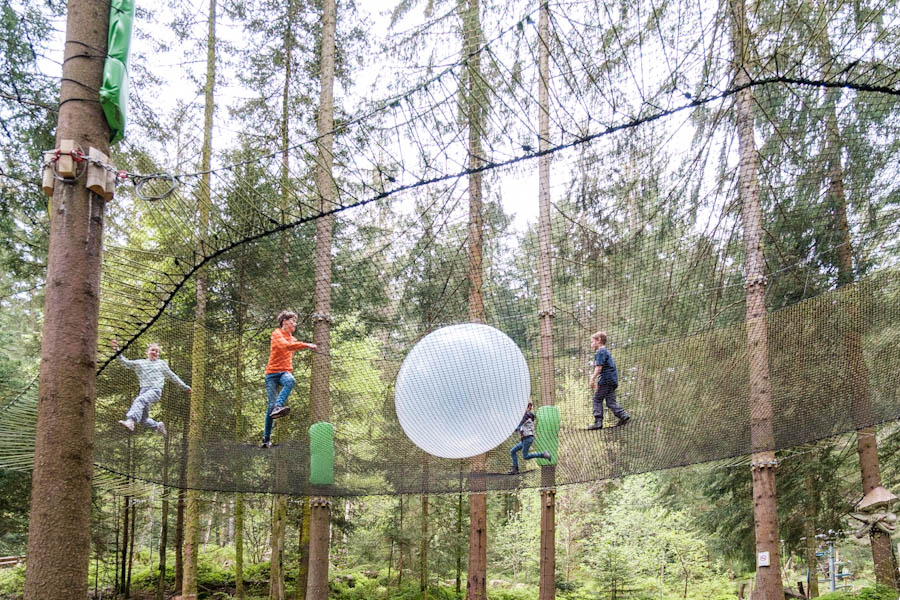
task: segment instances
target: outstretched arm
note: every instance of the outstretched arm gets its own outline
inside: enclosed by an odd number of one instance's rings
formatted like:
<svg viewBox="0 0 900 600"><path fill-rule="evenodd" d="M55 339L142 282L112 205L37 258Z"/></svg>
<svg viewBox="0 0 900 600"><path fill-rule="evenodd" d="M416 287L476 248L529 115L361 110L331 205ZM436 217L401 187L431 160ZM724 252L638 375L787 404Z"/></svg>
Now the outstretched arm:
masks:
<svg viewBox="0 0 900 600"><path fill-rule="evenodd" d="M180 379L169 367L167 363L163 362L164 369L164 373L165 377L177 385L182 389L190 392L191 388Z"/></svg>
<svg viewBox="0 0 900 600"><path fill-rule="evenodd" d="M314 350L318 347L316 345L300 341L292 342L289 341L280 335L273 334L271 338L271 344L273 349L285 351L294 351L306 349Z"/></svg>
<svg viewBox="0 0 900 600"><path fill-rule="evenodd" d="M138 361L127 359L123 354L119 354L118 357L119 361L127 368L135 370ZM111 340L114 351L119 352L120 347L116 339Z"/></svg>

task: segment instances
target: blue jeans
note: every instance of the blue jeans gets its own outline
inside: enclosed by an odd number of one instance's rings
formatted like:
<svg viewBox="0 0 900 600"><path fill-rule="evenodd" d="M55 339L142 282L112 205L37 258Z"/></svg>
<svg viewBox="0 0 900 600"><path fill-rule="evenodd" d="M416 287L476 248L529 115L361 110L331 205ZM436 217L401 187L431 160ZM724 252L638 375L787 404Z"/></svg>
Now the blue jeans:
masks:
<svg viewBox="0 0 900 600"><path fill-rule="evenodd" d="M522 450L523 459L528 460L528 459L543 458L543 453L529 453L529 450L534 441L534 436L528 436L524 438L510 450L510 453L512 458L513 468L517 470L518 468L518 459L517 454L519 450Z"/></svg>
<svg viewBox="0 0 900 600"><path fill-rule="evenodd" d="M263 441L269 441L273 424L273 420L270 415L274 408L283 406L292 390L295 380L291 372L283 372L267 374L265 378L267 398L267 406ZM277 389L281 387L280 393Z"/></svg>

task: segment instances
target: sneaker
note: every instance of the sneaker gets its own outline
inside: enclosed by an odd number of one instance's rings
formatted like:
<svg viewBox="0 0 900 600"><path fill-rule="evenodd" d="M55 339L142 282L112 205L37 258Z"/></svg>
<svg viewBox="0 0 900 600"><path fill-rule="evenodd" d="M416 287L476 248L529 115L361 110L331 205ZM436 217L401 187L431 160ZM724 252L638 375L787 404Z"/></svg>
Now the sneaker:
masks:
<svg viewBox="0 0 900 600"><path fill-rule="evenodd" d="M518 468L514 468L507 472L507 475L514 475L519 474L519 472Z"/></svg>
<svg viewBox="0 0 900 600"><path fill-rule="evenodd" d="M290 411L290 407L286 406L275 407L271 412L269 416L273 419L284 417L288 415Z"/></svg>
<svg viewBox="0 0 900 600"><path fill-rule="evenodd" d="M133 432L135 427L134 421L130 419L124 419L126 420L121 420L117 422L130 431Z"/></svg>
<svg viewBox="0 0 900 600"><path fill-rule="evenodd" d="M629 422L631 420L631 416L630 415L626 415L617 422L615 426L617 427L622 426Z"/></svg>
<svg viewBox="0 0 900 600"><path fill-rule="evenodd" d="M551 455L550 453L545 451L545 452L542 453L542 458L549 461L549 460L553 460L551 459Z"/></svg>
<svg viewBox="0 0 900 600"><path fill-rule="evenodd" d="M267 449L272 447L272 442L268 440L265 440L261 443L260 448Z"/></svg>
<svg viewBox="0 0 900 600"><path fill-rule="evenodd" d="M594 423L586 429L590 430L594 430L601 429L602 427L602 420L596 419L595 419Z"/></svg>
<svg viewBox="0 0 900 600"><path fill-rule="evenodd" d="M159 421L161 422L157 422L156 431L162 435L164 437L168 436L167 435L167 431L165 426L163 422Z"/></svg>

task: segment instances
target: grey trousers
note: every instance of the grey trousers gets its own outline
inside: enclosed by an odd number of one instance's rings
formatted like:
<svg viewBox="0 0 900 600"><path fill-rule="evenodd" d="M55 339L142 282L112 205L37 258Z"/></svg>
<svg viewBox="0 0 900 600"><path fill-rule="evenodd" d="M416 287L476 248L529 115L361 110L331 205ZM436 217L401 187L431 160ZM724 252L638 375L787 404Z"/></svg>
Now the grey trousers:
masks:
<svg viewBox="0 0 900 600"><path fill-rule="evenodd" d="M621 419L627 416L627 412L616 400L616 385L602 384L597 384L593 399L593 415L597 421L602 423L604 412L604 402L617 418Z"/></svg>
<svg viewBox="0 0 900 600"><path fill-rule="evenodd" d="M131 406L126 415L126 419L130 419L136 423L141 423L150 428L156 429L158 423L149 417L149 410L151 406L160 400L162 393L162 389L156 388L141 388L137 397L135 397Z"/></svg>

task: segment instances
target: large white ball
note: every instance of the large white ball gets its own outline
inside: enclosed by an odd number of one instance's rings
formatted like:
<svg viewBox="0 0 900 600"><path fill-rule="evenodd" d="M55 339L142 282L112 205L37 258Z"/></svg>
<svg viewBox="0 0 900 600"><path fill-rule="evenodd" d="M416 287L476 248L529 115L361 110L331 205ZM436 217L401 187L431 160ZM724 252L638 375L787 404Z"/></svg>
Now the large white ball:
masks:
<svg viewBox="0 0 900 600"><path fill-rule="evenodd" d="M509 337L497 329L482 324L461 324L441 328L427 335L414 346L401 365L395 388L395 408L402 428L411 441L429 454L444 458L464 458L479 455L496 447L514 431L526 409L530 394L530 378L527 364L521 351Z"/></svg>

